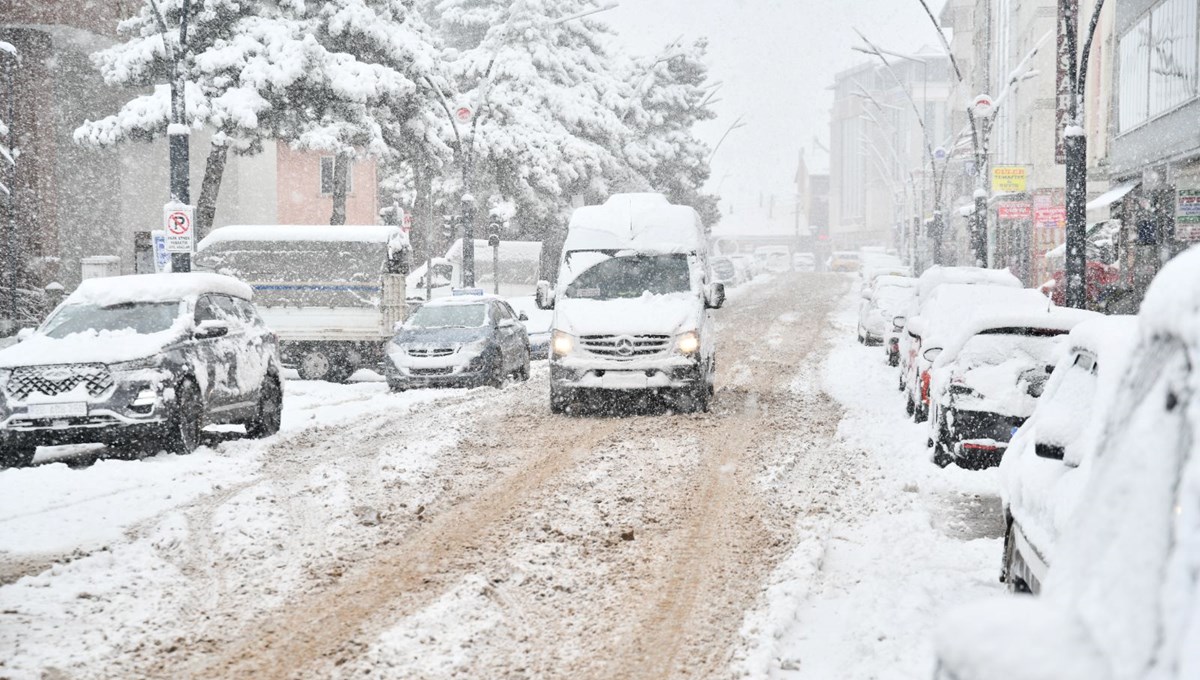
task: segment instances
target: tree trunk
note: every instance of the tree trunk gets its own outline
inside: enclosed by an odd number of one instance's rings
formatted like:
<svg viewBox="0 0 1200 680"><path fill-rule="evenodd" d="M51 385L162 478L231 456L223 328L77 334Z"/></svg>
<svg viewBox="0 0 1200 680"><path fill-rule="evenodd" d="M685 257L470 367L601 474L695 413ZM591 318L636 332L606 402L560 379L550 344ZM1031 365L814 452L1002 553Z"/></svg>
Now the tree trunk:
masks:
<svg viewBox="0 0 1200 680"><path fill-rule="evenodd" d="M415 196L412 208L412 229L410 233L410 239L413 246L414 256L417 261L423 262L431 255L436 241L432 220L432 196L433 170L417 161L414 165L414 182Z"/></svg>
<svg viewBox="0 0 1200 680"><path fill-rule="evenodd" d="M207 157L205 173L196 209L196 236L197 242L207 235L211 230L215 216L219 192L228 156L228 146L214 142Z"/></svg>
<svg viewBox="0 0 1200 680"><path fill-rule="evenodd" d="M348 190L349 167L352 160L352 154L343 152L336 155L334 166L334 179L333 208L330 223L332 225L345 225L347 216L346 211L346 202Z"/></svg>

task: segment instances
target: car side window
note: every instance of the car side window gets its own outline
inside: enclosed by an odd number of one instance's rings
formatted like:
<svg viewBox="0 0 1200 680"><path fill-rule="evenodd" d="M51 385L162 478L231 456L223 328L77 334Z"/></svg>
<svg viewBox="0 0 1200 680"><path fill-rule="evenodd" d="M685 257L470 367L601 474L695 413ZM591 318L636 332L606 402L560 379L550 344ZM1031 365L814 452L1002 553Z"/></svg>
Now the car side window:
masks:
<svg viewBox="0 0 1200 680"><path fill-rule="evenodd" d="M512 314L508 311L507 306L503 303L496 302L491 305L491 307L493 318L500 321L513 318Z"/></svg>
<svg viewBox="0 0 1200 680"><path fill-rule="evenodd" d="M259 315L253 304L248 301L238 298L234 298L233 302L241 317L248 323L257 327L262 327L266 324Z"/></svg>
<svg viewBox="0 0 1200 680"><path fill-rule="evenodd" d="M199 298L195 307L194 318L196 325L206 321L216 320L219 318L216 306L209 295L204 295Z"/></svg>
<svg viewBox="0 0 1200 680"><path fill-rule="evenodd" d="M233 324L240 324L244 322L243 318L235 304L233 298L223 295L213 295L212 298L217 311L218 318L229 322Z"/></svg>

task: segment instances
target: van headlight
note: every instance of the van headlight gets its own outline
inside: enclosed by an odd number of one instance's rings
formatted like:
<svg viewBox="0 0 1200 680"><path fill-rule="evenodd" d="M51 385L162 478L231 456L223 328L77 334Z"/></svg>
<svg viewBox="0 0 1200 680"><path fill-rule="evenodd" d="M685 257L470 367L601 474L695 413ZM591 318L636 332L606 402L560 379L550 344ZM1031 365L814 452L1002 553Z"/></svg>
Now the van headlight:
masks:
<svg viewBox="0 0 1200 680"><path fill-rule="evenodd" d="M554 356L561 357L567 356L574 350L575 342L575 338L569 334L555 329L552 334L551 343L552 352Z"/></svg>
<svg viewBox="0 0 1200 680"><path fill-rule="evenodd" d="M697 331L689 331L678 336L676 340L676 347L681 354L689 355L697 353L700 349L700 339Z"/></svg>

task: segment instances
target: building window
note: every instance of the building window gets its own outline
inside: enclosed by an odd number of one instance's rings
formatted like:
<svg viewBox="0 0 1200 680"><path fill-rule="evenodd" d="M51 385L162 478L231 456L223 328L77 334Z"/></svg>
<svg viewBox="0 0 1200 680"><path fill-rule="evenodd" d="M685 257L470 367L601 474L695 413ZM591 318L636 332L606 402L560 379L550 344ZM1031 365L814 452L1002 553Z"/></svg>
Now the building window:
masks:
<svg viewBox="0 0 1200 680"><path fill-rule="evenodd" d="M1142 18L1121 37L1118 49L1120 76L1118 116L1121 133L1129 131L1194 99L1200 94L1197 84L1200 67L1200 0L1164 0Z"/></svg>
<svg viewBox="0 0 1200 680"><path fill-rule="evenodd" d="M334 191L335 164L336 160L334 156L324 156L320 158L320 191L321 195L332 195ZM347 168L347 187L346 191L347 195L351 194L353 190L353 166L352 162Z"/></svg>

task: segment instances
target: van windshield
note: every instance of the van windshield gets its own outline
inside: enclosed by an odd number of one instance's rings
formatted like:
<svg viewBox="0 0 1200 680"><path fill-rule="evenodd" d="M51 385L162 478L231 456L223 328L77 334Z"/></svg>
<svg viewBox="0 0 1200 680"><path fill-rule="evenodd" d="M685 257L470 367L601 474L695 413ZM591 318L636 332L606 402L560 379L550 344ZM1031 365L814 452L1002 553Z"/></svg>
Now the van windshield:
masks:
<svg viewBox="0 0 1200 680"><path fill-rule="evenodd" d="M688 257L685 253L662 255L637 255L613 257L600 262L585 270L568 285L565 292L566 298L606 299L637 298L647 293L655 295L688 292L692 288Z"/></svg>

